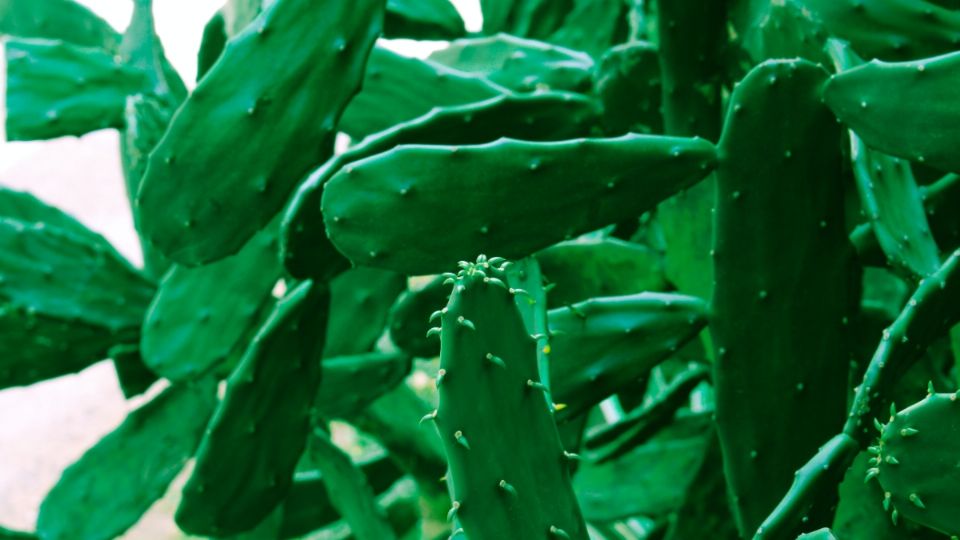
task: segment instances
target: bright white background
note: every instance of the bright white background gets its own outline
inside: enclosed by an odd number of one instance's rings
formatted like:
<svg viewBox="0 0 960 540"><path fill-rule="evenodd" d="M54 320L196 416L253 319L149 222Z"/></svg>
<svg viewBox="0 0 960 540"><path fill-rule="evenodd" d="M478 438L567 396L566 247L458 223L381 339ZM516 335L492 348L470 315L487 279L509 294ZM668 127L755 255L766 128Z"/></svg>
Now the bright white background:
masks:
<svg viewBox="0 0 960 540"><path fill-rule="evenodd" d="M59 477L61 471L101 437L121 422L129 407L138 403L125 403L117 387L111 364L102 362L77 375L27 387L0 391L0 526L32 531L41 499ZM30 191L43 200L67 211L107 238L124 254L139 265L140 257L123 186L118 150L118 134L114 131L96 132L83 137L31 143L4 143L3 128L5 113L0 103L0 185ZM195 78L196 58L203 27L224 0L154 0L157 27L169 58L190 86ZM169 516L176 503L177 485L126 538L156 540L181 539ZM119 30L125 29L132 11L132 0L78 0L98 13ZM480 27L479 0L452 0L466 20L469 30L476 31ZM420 56L442 45L393 42L400 53ZM5 95L5 67L0 54L0 96Z"/></svg>

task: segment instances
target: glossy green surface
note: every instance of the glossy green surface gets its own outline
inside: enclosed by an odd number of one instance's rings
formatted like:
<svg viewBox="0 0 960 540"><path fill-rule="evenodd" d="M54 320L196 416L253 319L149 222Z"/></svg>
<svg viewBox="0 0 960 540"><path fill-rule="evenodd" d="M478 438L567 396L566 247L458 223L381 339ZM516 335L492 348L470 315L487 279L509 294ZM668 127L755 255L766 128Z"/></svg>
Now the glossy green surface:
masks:
<svg viewBox="0 0 960 540"><path fill-rule="evenodd" d="M847 324L858 305L860 288L852 251L843 228L843 192L839 177L840 129L820 99L820 90L827 78L826 70L806 61L768 61L754 69L734 91L720 144L714 250L716 276L710 329L716 346L715 376L718 429L724 452L724 464L741 533L754 532L790 485L795 470L831 435L839 430L845 406ZM773 134L759 134L770 121L782 127Z"/></svg>
<svg viewBox="0 0 960 540"><path fill-rule="evenodd" d="M348 7L337 2L319 5L308 0L281 0L274 3L252 24L230 41L221 57L179 110L151 157L137 197L141 228L148 241L177 263L193 266L216 261L237 251L278 212L298 180L329 156L338 117L349 100L358 91L369 51L381 28L383 1L368 0ZM253 65L263 70L255 80L247 77ZM318 93L311 90L316 85L326 85L330 91ZM236 152L241 145L258 151ZM327 84L335 73L336 84Z"/></svg>
<svg viewBox="0 0 960 540"><path fill-rule="evenodd" d="M335 246L356 264L376 266L413 274L436 272L465 257L495 247L509 257L523 256L561 240L643 213L670 195L697 182L714 167L715 149L704 140L650 136L629 135L612 139L583 139L551 143L535 143L505 139L481 146L403 146L345 168L327 183L322 202L325 224ZM404 216L388 229L379 226L381 215ZM457 197L464 189L473 194L468 200Z"/></svg>

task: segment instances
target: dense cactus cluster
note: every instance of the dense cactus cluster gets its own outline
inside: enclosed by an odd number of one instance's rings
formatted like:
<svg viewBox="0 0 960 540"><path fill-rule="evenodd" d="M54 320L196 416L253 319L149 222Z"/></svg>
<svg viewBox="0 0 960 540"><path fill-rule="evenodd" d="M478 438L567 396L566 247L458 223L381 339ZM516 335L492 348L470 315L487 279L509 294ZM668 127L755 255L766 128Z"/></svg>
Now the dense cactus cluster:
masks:
<svg viewBox="0 0 960 540"><path fill-rule="evenodd" d="M146 396L121 424L68 468L41 504L35 532L0 531L0 539L107 540L123 535L166 493L178 504L173 519L186 535L263 540L302 538L525 540L756 539L918 540L960 536L960 402L960 3L956 0L481 0L483 31L471 35L450 0L229 0L204 29L197 84L186 85L166 57L154 27L151 0L135 0L130 27L121 34L74 0L0 0L0 34L5 35L7 138L37 140L118 129L124 177L145 263L139 269L77 220L25 193L0 188L0 388L31 385L111 360L125 396ZM397 54L392 38L447 41L426 60Z"/></svg>

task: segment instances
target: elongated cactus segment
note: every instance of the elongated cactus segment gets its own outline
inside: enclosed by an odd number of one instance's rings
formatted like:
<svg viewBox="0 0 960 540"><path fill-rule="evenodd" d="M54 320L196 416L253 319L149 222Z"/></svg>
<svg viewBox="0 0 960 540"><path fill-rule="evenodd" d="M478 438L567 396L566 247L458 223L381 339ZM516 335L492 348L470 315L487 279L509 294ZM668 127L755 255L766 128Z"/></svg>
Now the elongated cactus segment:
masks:
<svg viewBox="0 0 960 540"><path fill-rule="evenodd" d="M109 540L125 532L165 493L169 485L195 451L216 403L215 388L210 380L193 386L174 386L131 413L119 427L100 441L67 469L41 505L38 523L38 534L45 540L66 540L81 538L92 540Z"/></svg>
<svg viewBox="0 0 960 540"><path fill-rule="evenodd" d="M440 406L434 418L447 454L450 470L447 481L454 502L451 513L469 537L476 540L509 538L552 539L556 538L587 539L586 529L570 484L568 469L570 465L561 445L555 424L540 387L533 339L526 333L512 294L503 284L506 280L501 261L480 256L476 263L462 263L462 270L454 280L454 290L449 303L440 313L441 337L441 374L438 379Z"/></svg>
<svg viewBox="0 0 960 540"><path fill-rule="evenodd" d="M571 93L545 92L532 95L502 95L476 103L436 108L424 115L369 137L319 168L302 183L288 205L284 215L281 240L281 257L287 270L296 277L321 279L339 272L345 262L327 238L320 206L323 187L341 169L358 160L384 152L403 144L483 144L505 137L539 141L559 140L588 135L597 123L597 112L592 100Z"/></svg>
<svg viewBox="0 0 960 540"><path fill-rule="evenodd" d="M834 75L824 89L824 100L840 120L858 135L866 145L891 155L927 164L948 171L960 171L960 158L954 150L960 140L960 116L954 104L954 96L960 80L960 53L952 53L941 56L900 63L887 63L876 61ZM895 124L898 129L888 129Z"/></svg>
<svg viewBox="0 0 960 540"><path fill-rule="evenodd" d="M535 254L545 277L551 286L547 298L550 308L557 308L596 297L619 296L647 292L667 291L668 285L663 274L662 256L649 247L612 238L594 240L578 240L559 243Z"/></svg>
<svg viewBox="0 0 960 540"><path fill-rule="evenodd" d="M671 355L700 332L707 323L707 306L703 300L679 294L641 293L636 295L595 298L550 311L547 318L551 332L551 386L554 400L564 407L556 413L558 420L568 419L580 414L639 378Z"/></svg>
<svg viewBox="0 0 960 540"><path fill-rule="evenodd" d="M670 195L697 182L714 167L715 149L709 142L698 139L629 135L611 139L582 139L552 143L536 143L506 139L480 146L403 146L344 168L328 183L321 204L327 230L334 245L356 264L383 267L415 275L438 271L471 254L494 247L511 257L521 257L559 241L645 212ZM400 216L390 227L382 227L381 215ZM473 195L467 200L459 195L466 191Z"/></svg>
<svg viewBox="0 0 960 540"><path fill-rule="evenodd" d="M120 42L120 34L105 21L88 8L72 0L0 0L0 34L22 38L32 38L57 40L83 47L99 48L114 52Z"/></svg>
<svg viewBox="0 0 960 540"><path fill-rule="evenodd" d="M348 524L358 540L394 540L396 537L382 510L375 501L374 492L360 468L354 465L348 455L335 445L327 433L316 428L310 436L306 455L310 462L320 470L328 493L337 494L329 500Z"/></svg>
<svg viewBox="0 0 960 540"><path fill-rule="evenodd" d="M548 89L557 90L580 91L589 90L591 85L591 74L595 63L588 54L539 41L520 38L507 34L499 34L494 36L462 39L452 42L449 47L432 53L429 59L447 67L484 76L493 82L518 92L544 91Z"/></svg>
<svg viewBox="0 0 960 540"><path fill-rule="evenodd" d="M321 356L328 313L329 294L324 288L308 281L300 284L279 301L267 321L251 342L240 363L229 379L226 393L213 418L197 454L197 464L183 491L183 496L175 516L178 526L192 534L215 535L236 534L253 528L281 502L289 489L297 462L305 446L311 406L321 380Z"/></svg>
<svg viewBox="0 0 960 540"><path fill-rule="evenodd" d="M819 97L828 73L823 68L802 60L765 62L753 70L734 90L720 147L715 240L716 285L712 307L711 329L716 345L715 373L717 420L727 477L741 534L753 533L790 485L793 474L823 441L839 430L846 400L846 324L860 301L852 251L843 228L843 189L840 175L839 129ZM774 134L759 135L774 118L781 129Z"/></svg>
<svg viewBox="0 0 960 540"><path fill-rule="evenodd" d="M256 21L228 43L225 52L180 109L151 157L137 198L143 233L159 250L179 264L196 265L212 262L236 252L279 211L298 180L330 155L338 117L359 87L369 51L382 26L383 0L366 0L348 5L333 1L285 0L272 3ZM255 65L261 70L261 76L254 79L247 77ZM242 147L258 151L237 152ZM325 92L314 91L323 85Z"/></svg>
<svg viewBox="0 0 960 540"><path fill-rule="evenodd" d="M454 5L448 0L388 0L386 6L386 14L384 24L384 35L388 38L404 38L449 40L463 36L466 32L463 20Z"/></svg>
<svg viewBox="0 0 960 540"><path fill-rule="evenodd" d="M315 408L320 416L328 418L349 418L401 383L411 370L411 358L403 353L368 353L349 356L327 358L323 359L323 380L314 401Z"/></svg>
<svg viewBox="0 0 960 540"><path fill-rule="evenodd" d="M298 538L335 522L341 517L339 511L331 504L331 496L325 485L322 471L315 469L297 473L283 506L283 515L280 535L281 539ZM374 493L378 495L384 492L403 477L403 473L386 453L377 453L354 460L354 465L361 470Z"/></svg>
<svg viewBox="0 0 960 540"><path fill-rule="evenodd" d="M894 524L901 518L906 518L948 535L960 535L960 518L955 510L960 502L960 493L955 489L960 477L956 465L956 457L960 448L960 405L957 394L934 394L931 383L931 393L923 400L900 411L892 410L889 422L883 425L878 445L870 447L873 467L867 471L867 480L877 478L883 490L883 507L891 513Z"/></svg>
<svg viewBox="0 0 960 540"><path fill-rule="evenodd" d="M939 6L927 0L787 0L799 6L821 25L824 32L850 42L856 52L867 58L877 58L890 61L915 59L955 51L960 40L960 13Z"/></svg>
<svg viewBox="0 0 960 540"><path fill-rule="evenodd" d="M510 92L505 88L501 87L483 77L451 69L432 61L406 57L382 47L375 47L371 54L362 89L346 109L339 125L340 130L355 138L362 138L423 115L438 106L460 105L484 100Z"/></svg>
<svg viewBox="0 0 960 540"><path fill-rule="evenodd" d="M98 129L123 127L126 96L138 92L145 84L143 73L123 65L109 52L98 49L86 48L64 42L40 40L10 40L5 44L7 64L6 123L7 139L12 141L49 139L64 136L79 136Z"/></svg>
<svg viewBox="0 0 960 540"><path fill-rule="evenodd" d="M868 148L856 134L851 131L850 140L854 175L863 210L871 224L880 246L891 264L901 270L922 277L932 274L940 267L939 251L924 212L922 196L908 161L899 159ZM854 68L863 64L863 60L846 43L832 39L828 41L827 50L838 72Z"/></svg>
<svg viewBox="0 0 960 540"><path fill-rule="evenodd" d="M176 265L162 280L144 321L140 343L145 362L152 370L173 381L194 379L215 370L232 368L246 346L246 342L261 320L263 311L273 302L272 292L282 272L276 257L276 226L272 225L259 233L238 253L215 263L198 268L190 268Z"/></svg>
<svg viewBox="0 0 960 540"><path fill-rule="evenodd" d="M660 112L661 102L661 76L657 46L647 42L637 41L616 46L605 52L594 72L594 88L603 105L603 121L605 130L613 136L628 132L643 133L661 133L663 123Z"/></svg>
<svg viewBox="0 0 960 540"><path fill-rule="evenodd" d="M575 0L573 8L566 16L561 26L548 38L549 42L587 53L594 57L599 57L611 46L628 40L627 2L620 0Z"/></svg>
<svg viewBox="0 0 960 540"><path fill-rule="evenodd" d="M369 268L354 268L343 273L331 282L331 313L324 350L324 357L328 358L366 353L372 349L383 333L390 308L399 295L406 289L407 281L405 276L391 271Z"/></svg>

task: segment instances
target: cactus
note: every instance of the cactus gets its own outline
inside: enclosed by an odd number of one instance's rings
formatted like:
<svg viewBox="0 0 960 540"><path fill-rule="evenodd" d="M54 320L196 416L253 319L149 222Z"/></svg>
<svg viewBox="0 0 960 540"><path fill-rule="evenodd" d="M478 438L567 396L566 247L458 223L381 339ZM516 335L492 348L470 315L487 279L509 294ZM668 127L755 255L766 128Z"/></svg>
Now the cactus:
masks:
<svg viewBox="0 0 960 540"><path fill-rule="evenodd" d="M481 146L402 146L344 169L329 182L322 199L325 225L335 246L355 263L386 268L413 274L436 272L469 253L497 246L506 256L523 256L561 240L646 211L665 198L701 179L715 164L714 146L700 139L629 135L612 139L588 139L549 143L535 143L505 139ZM449 215L450 226L430 245L417 245L417 240L441 215ZM411 219L387 229L378 226L375 216L394 212L409 215ZM466 188L474 194L467 208L446 205L451 195ZM429 223L416 223L417 216L429 217ZM450 174L455 169L464 173L458 178ZM503 223L512 223L510 230L497 226ZM527 202L533 200L540 202L533 208ZM429 172L414 176L414 170Z"/></svg>
<svg viewBox="0 0 960 540"><path fill-rule="evenodd" d="M960 77L960 53L952 53L937 57L899 63L886 63L875 61L833 76L824 91L824 99L840 120L853 130L869 146L891 155L923 163L949 171L960 169L960 161L953 150L956 141L960 139L957 123L949 120L955 114L953 107L945 106ZM894 123L899 127L895 131L887 128Z"/></svg>
<svg viewBox="0 0 960 540"><path fill-rule="evenodd" d="M429 59L450 68L481 75L493 82L518 92L542 91L546 89L576 91L589 90L594 62L590 57L578 51L547 44L534 40L521 39L507 34L499 34L490 37L462 39L452 42L449 47L431 54Z"/></svg>
<svg viewBox="0 0 960 540"><path fill-rule="evenodd" d="M948 535L960 534L960 524L954 511L958 494L954 488L956 472L952 456L956 455L957 443L953 438L960 428L956 394L935 394L931 383L930 393L925 399L900 411L892 409L889 422L883 425L878 445L870 447L874 467L867 471L867 479L877 478L883 490L883 507L891 513L892 522L896 525L899 517L908 519Z"/></svg>
<svg viewBox="0 0 960 540"><path fill-rule="evenodd" d="M279 504L290 487L296 463L306 443L310 406L320 383L322 371L320 365L330 293L308 281L299 285L278 302L264 325L250 343L240 363L230 377L226 394L216 411L197 454L197 463L186 486L176 516L177 524L185 530L200 534L220 535L238 533L253 528Z"/></svg>
<svg viewBox="0 0 960 540"><path fill-rule="evenodd" d="M71 538L110 539L121 534L138 521L151 505L164 494L168 486L195 451L215 403L214 387L208 380L195 386L174 386L129 415L119 427L104 438L67 469L41 505L37 533L43 538L54 540Z"/></svg>
<svg viewBox="0 0 960 540"><path fill-rule="evenodd" d="M213 262L238 251L260 227L265 226L282 205L295 183L331 150L337 119L357 89L370 48L381 27L382 2L371 0L335 13L313 2L277 1L228 44L222 56L183 105L152 154L137 196L144 236L174 261L192 266ZM235 153L238 144L269 147L275 140L297 139L300 147L265 153ZM260 84L250 88L245 73L253 65L275 68L278 72L256 79ZM329 80L334 72L340 82L333 91L318 94L306 89ZM247 208L256 214L244 219L223 218ZM290 48L291 42L312 43L312 49ZM277 106L294 102L300 104L294 108ZM335 29L334 23L346 25Z"/></svg>
<svg viewBox="0 0 960 540"><path fill-rule="evenodd" d="M714 255L717 283L712 304L711 328L716 347L717 424L741 535L756 530L789 485L793 473L822 441L840 428L845 400L845 322L853 316L859 294L852 251L843 228L842 187L839 178L839 137L834 120L818 95L828 76L824 69L805 61L769 61L755 68L734 91L720 146ZM757 128L773 119L783 128L775 136L757 137ZM804 271L806 264L815 264L817 272ZM801 336L818 336L814 343Z"/></svg>
<svg viewBox="0 0 960 540"><path fill-rule="evenodd" d="M468 537L477 539L510 537L586 539L586 529L569 481L569 459L565 455L538 377L534 341L526 332L510 291L504 284L506 277L498 260L480 256L475 263L466 263L454 281L454 291L448 304L439 314L441 329L441 371L438 377L440 404L434 419L451 467L447 480L453 499L451 518L459 521ZM483 411L482 415L474 415L471 410Z"/></svg>
<svg viewBox="0 0 960 540"><path fill-rule="evenodd" d="M956 153L960 0L480 0L483 28L451 0L224 0L199 37L197 84L182 82L156 33L151 0L131 0L131 23L122 34L74 0L0 0L0 32L6 43L5 122L9 141L78 136L106 127L118 131L121 167L144 265L134 268L101 235L29 194L0 188L0 390L70 375L101 361L112 362L119 392L136 402L125 421L68 468L42 504L35 534L0 529L0 538L108 540L125 534L153 504L192 457L172 520L186 535L253 540L284 538L632 540L932 539L960 532L954 516L953 412L960 352L960 161ZM397 39L436 40L415 59ZM942 392L922 399L921 382L930 379ZM888 415L893 402L917 404Z"/></svg>

